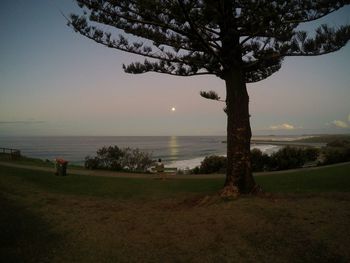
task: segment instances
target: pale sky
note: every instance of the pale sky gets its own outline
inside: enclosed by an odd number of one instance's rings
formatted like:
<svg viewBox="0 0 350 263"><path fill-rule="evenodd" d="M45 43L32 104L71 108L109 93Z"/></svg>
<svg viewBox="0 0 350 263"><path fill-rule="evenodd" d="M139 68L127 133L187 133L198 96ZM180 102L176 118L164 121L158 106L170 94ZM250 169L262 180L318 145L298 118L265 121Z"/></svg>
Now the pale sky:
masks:
<svg viewBox="0 0 350 263"><path fill-rule="evenodd" d="M222 110L223 105L217 102L206 100L198 95L201 90L216 90L224 99L225 95L224 81L214 76L186 77L176 77L154 73L135 75L123 73L122 64L137 61L143 61L141 57L106 48L73 32L66 24L57 7L67 14L75 10L75 6L72 0L2 0L0 11L0 135L196 135L225 135L226 117ZM281 70L266 80L253 84L249 84L251 123L254 134L350 133L350 42L346 47L335 53L317 57L300 57L286 58ZM322 20L330 25L350 24L350 5Z"/></svg>

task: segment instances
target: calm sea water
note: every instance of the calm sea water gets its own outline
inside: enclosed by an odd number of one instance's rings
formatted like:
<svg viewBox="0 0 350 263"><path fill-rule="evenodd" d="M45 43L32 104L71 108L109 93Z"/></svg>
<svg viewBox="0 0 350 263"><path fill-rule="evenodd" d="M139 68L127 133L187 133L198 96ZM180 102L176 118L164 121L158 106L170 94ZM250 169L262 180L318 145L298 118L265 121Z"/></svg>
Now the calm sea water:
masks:
<svg viewBox="0 0 350 263"><path fill-rule="evenodd" d="M116 145L119 147L125 147L138 148L143 151L151 153L154 159L161 158L166 164L180 168L192 168L199 164L203 160L205 156L214 155L226 155L226 144L222 142L226 139L224 136L159 136L155 137L143 136L138 137L130 136L113 136L109 137L105 136L66 136L62 137L49 136L45 137L0 137L0 147L5 147L19 149L24 156L53 160L55 158L62 158L76 164L83 164L86 155L95 156L96 150L104 146ZM278 146L266 145L253 146L259 148L263 151L268 152L279 148Z"/></svg>

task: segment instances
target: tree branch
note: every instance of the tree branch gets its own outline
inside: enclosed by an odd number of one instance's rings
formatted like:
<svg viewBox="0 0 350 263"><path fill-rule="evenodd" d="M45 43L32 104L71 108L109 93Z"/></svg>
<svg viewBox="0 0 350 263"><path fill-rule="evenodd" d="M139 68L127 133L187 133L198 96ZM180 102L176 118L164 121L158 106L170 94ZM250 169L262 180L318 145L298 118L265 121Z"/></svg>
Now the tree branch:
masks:
<svg viewBox="0 0 350 263"><path fill-rule="evenodd" d="M222 62L221 58L217 55L217 53L213 50L212 49L208 43L206 43L206 42L195 28L196 28L194 23L191 18L190 18L186 9L182 1L183 0L179 0L177 1L183 12L185 17L189 24L192 31L197 37L202 44L207 50L210 53L220 61Z"/></svg>

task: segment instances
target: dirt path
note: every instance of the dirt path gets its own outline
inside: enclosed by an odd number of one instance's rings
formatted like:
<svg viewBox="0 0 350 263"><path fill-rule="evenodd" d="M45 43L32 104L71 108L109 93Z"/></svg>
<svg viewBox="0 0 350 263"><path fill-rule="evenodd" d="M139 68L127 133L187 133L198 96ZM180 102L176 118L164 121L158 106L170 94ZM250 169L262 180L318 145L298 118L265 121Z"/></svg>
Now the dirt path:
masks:
<svg viewBox="0 0 350 263"><path fill-rule="evenodd" d="M118 172L111 171L93 170L86 170L82 169L68 168L68 174L82 175L93 176L112 177L125 178L148 178L155 179L160 177L155 174L132 173ZM264 172L254 173L255 176L266 175L271 175L288 173L302 171L307 171L316 170L328 167L333 167L346 165L350 164L350 161L345 163L341 163L325 166L312 167L308 168L293 169L280 171L270 172ZM55 168L26 165L16 163L6 162L0 162L0 166L4 166L18 168L40 171L50 172L55 173ZM224 174L211 174L189 175L170 175L170 174L165 177L168 179L201 179L220 178L224 178Z"/></svg>

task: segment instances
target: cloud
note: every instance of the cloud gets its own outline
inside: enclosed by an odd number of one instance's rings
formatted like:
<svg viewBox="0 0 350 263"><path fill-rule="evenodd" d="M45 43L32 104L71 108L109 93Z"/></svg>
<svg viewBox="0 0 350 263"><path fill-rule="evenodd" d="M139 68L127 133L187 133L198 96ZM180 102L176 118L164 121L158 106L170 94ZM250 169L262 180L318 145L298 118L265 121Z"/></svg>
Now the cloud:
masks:
<svg viewBox="0 0 350 263"><path fill-rule="evenodd" d="M13 124L37 124L46 123L46 121L28 121L22 120L24 121L0 121L0 125L5 124L5 125L8 124L12 125Z"/></svg>
<svg viewBox="0 0 350 263"><path fill-rule="evenodd" d="M335 120L331 122L331 124L338 128L349 128L349 126L346 122L339 120Z"/></svg>
<svg viewBox="0 0 350 263"><path fill-rule="evenodd" d="M269 127L269 128L273 130L295 130L296 128L295 126L287 123L283 123L285 124L273 125Z"/></svg>
<svg viewBox="0 0 350 263"><path fill-rule="evenodd" d="M350 114L349 112L348 119L349 124L350 122Z"/></svg>

